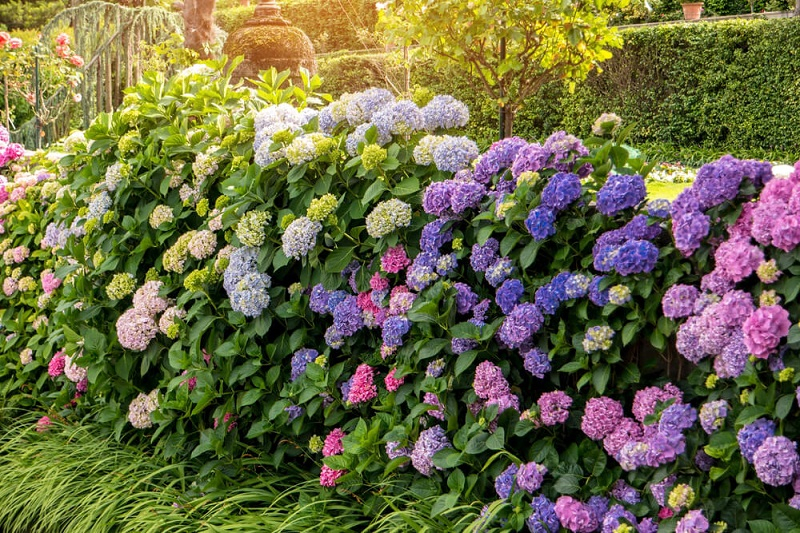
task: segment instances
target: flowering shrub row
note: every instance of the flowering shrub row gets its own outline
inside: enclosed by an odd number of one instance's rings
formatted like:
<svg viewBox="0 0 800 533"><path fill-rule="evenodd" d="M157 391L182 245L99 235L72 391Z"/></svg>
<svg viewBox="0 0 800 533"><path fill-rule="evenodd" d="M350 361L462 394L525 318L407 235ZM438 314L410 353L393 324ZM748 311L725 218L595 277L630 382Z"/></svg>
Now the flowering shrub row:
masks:
<svg viewBox="0 0 800 533"><path fill-rule="evenodd" d="M560 131L540 144L511 137L483 151L457 131L469 120L467 107L444 94L425 101L400 100L377 88L329 102L314 93L319 81L306 79L306 91L280 89L280 76L267 74L253 91L230 85L219 65L192 68L167 81L157 73L129 91L121 110L100 117L85 134L68 138L63 179L17 177L6 186L4 258L5 394L8 404L48 408L47 417L92 417L117 432L149 439L166 457L205 457L208 472L249 452L319 470L321 490L358 491L365 483L440 495L433 513L449 513L461 499L487 504L475 527L535 531L702 531L732 527L793 529L798 523L791 489L798 466L792 345L800 340L793 301L800 287L793 279L795 236L793 193L797 179L773 180L769 165L726 158L700 169L695 184L673 203L646 200L644 177L650 168L621 146L628 132L606 115L586 142ZM674 344L692 372L659 364Z"/></svg>

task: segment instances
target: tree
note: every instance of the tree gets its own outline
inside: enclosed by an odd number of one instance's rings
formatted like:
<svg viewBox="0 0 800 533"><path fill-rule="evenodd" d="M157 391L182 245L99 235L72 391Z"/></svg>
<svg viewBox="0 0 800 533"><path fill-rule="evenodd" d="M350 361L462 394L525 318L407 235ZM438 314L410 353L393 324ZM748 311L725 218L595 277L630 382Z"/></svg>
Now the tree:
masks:
<svg viewBox="0 0 800 533"><path fill-rule="evenodd" d="M527 97L535 94L546 83L557 79L582 80L601 62L611 57L610 48L621 48L622 40L615 29L608 27L608 12L625 6L629 0L596 0L587 3L564 0L389 0L381 14L380 25L389 39L400 45L419 45L419 52L432 55L443 62L452 62L479 78L487 92L499 104L502 125L501 137L511 135L514 115Z"/></svg>
<svg viewBox="0 0 800 533"><path fill-rule="evenodd" d="M182 11L184 20L184 47L197 51L201 58L206 59L211 57L210 49L215 40L215 33L213 21L213 13L215 8L216 0L185 0Z"/></svg>

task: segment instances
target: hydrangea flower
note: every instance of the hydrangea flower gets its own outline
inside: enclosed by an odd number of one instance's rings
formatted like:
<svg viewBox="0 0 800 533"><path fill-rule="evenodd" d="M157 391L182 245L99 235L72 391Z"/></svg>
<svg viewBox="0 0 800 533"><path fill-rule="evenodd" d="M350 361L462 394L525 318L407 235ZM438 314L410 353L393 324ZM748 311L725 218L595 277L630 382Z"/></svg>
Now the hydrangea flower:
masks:
<svg viewBox="0 0 800 533"><path fill-rule="evenodd" d="M376 112L372 117L372 122L380 132L392 135L407 136L416 131L422 130L426 125L426 120L424 114L413 101L405 100L400 100Z"/></svg>
<svg viewBox="0 0 800 533"><path fill-rule="evenodd" d="M646 191L644 181L641 175L620 175L616 174L610 176L605 183L597 193L597 207L598 211L607 216L612 216L625 209L634 207L643 201L646 196Z"/></svg>
<svg viewBox="0 0 800 533"><path fill-rule="evenodd" d="M542 326L544 319L543 315L534 304L526 303L516 305L504 320L497 333L500 340L511 348L518 348L530 341L532 337Z"/></svg>
<svg viewBox="0 0 800 533"><path fill-rule="evenodd" d="M473 160L480 154L476 143L467 137L454 137L445 135L442 141L438 143L436 147L433 151L433 162L439 171L457 172L468 167Z"/></svg>
<svg viewBox="0 0 800 533"><path fill-rule="evenodd" d="M666 291L662 300L662 309L665 317L673 319L690 316L693 312L695 302L700 293L697 288L689 285L678 284L672 286Z"/></svg>
<svg viewBox="0 0 800 533"><path fill-rule="evenodd" d="M761 307L756 310L745 320L743 327L745 344L752 354L759 358L765 359L776 349L782 338L786 336L791 325L788 312L782 307L778 305L772 305Z"/></svg>
<svg viewBox="0 0 800 533"><path fill-rule="evenodd" d="M699 418L703 429L707 434L711 434L723 427L730 406L724 399L704 403L700 410Z"/></svg>
<svg viewBox="0 0 800 533"><path fill-rule="evenodd" d="M392 198L378 204L366 218L366 226L368 234L374 238L380 238L387 235L396 229L402 227L408 227L411 223L412 210L410 205L396 198Z"/></svg>
<svg viewBox="0 0 800 533"><path fill-rule="evenodd" d="M612 338L614 337L615 333L609 326L604 325L600 326L593 326L587 329L582 345L584 350L588 353L596 351L606 351L610 349L612 345Z"/></svg>
<svg viewBox="0 0 800 533"><path fill-rule="evenodd" d="M499 242L495 239L490 237L483 245L477 243L473 245L470 260L471 267L477 272L484 272L498 260Z"/></svg>
<svg viewBox="0 0 800 533"><path fill-rule="evenodd" d="M562 391L554 391L541 394L538 403L540 419L545 426L552 426L564 423L569 416L569 409L574 401L567 394Z"/></svg>
<svg viewBox="0 0 800 533"><path fill-rule="evenodd" d="M754 458L754 454L767 438L773 436L777 427L775 422L764 418L760 418L753 422L742 427L737 434L737 439L742 456L751 464Z"/></svg>
<svg viewBox="0 0 800 533"><path fill-rule="evenodd" d="M533 348L523 355L524 361L523 365L526 370L534 376L541 379L551 370L551 365L548 354L537 348Z"/></svg>
<svg viewBox="0 0 800 533"><path fill-rule="evenodd" d="M581 424L581 430L590 438L594 440L601 440L613 431L618 425L624 414L622 406L618 401L608 397L590 398L586 405Z"/></svg>
<svg viewBox="0 0 800 533"><path fill-rule="evenodd" d="M552 176L543 190L541 194L541 205L555 212L561 211L579 198L581 193L581 184L580 179L576 174L559 172Z"/></svg>
<svg viewBox="0 0 800 533"><path fill-rule="evenodd" d="M469 119L469 110L465 104L449 95L436 95L421 110L424 122L425 129L432 131L439 129L446 129L461 128L465 126Z"/></svg>
<svg viewBox="0 0 800 533"><path fill-rule="evenodd" d="M755 451L752 461L759 479L768 485L779 486L791 483L800 464L800 458L796 450L797 444L784 436L768 436Z"/></svg>
<svg viewBox="0 0 800 533"><path fill-rule="evenodd" d="M297 259L304 257L315 247L317 235L322 230L322 226L321 222L313 221L306 216L298 218L291 222L282 235L282 248L285 255L292 258Z"/></svg>
<svg viewBox="0 0 800 533"><path fill-rule="evenodd" d="M703 533L708 531L709 523L702 513L702 510L691 510L678 521L675 531L677 533Z"/></svg>
<svg viewBox="0 0 800 533"><path fill-rule="evenodd" d="M351 403L356 404L363 403L373 400L377 395L377 388L374 383L374 372L373 368L366 364L360 364L357 368L352 380L347 400Z"/></svg>
<svg viewBox="0 0 800 533"><path fill-rule="evenodd" d="M417 441L411 454L412 464L416 470L425 476L430 476L435 469L442 470L433 464L433 457L436 453L445 448L452 447L447 437L444 429L439 426L434 426L421 432Z"/></svg>
<svg viewBox="0 0 800 533"><path fill-rule="evenodd" d="M132 426L138 429L144 429L152 427L152 421L150 415L157 410L159 406L157 390L153 390L148 394L140 393L129 405L128 419Z"/></svg>
<svg viewBox="0 0 800 533"><path fill-rule="evenodd" d="M555 504L544 495L540 495L532 499L531 506L533 511L526 521L526 525L531 533L557 533L560 527L559 519L555 511Z"/></svg>
<svg viewBox="0 0 800 533"><path fill-rule="evenodd" d="M525 221L525 225L528 231L536 241L541 241L555 234L556 232L555 224L556 216L555 212L549 208L544 206L540 206L531 210Z"/></svg>
<svg viewBox="0 0 800 533"><path fill-rule="evenodd" d="M124 312L118 319L116 324L117 336L122 347L133 351L144 351L155 337L158 331L158 328L152 314L144 310L133 308Z"/></svg>

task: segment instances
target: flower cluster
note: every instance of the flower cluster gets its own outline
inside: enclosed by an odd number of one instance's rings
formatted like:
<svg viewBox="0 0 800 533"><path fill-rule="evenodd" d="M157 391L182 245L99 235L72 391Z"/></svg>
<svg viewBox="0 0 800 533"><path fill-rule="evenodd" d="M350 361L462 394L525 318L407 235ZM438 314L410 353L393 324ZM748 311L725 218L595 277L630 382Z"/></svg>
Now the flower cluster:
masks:
<svg viewBox="0 0 800 533"><path fill-rule="evenodd" d="M264 273L259 272L257 260L258 249L250 247L237 248L231 255L229 263L224 273L223 286L227 293L233 309L249 317L257 317L268 307L271 299L268 291L271 286L271 277Z"/></svg>

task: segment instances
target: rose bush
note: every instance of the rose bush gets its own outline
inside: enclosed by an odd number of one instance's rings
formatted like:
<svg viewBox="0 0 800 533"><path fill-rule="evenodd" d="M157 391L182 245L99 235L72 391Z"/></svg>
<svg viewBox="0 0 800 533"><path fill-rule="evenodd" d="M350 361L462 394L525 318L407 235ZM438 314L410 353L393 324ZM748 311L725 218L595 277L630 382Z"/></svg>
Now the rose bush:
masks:
<svg viewBox="0 0 800 533"><path fill-rule="evenodd" d="M791 486L796 482L795 344L800 341L796 309L794 194L800 170L788 180L773 179L769 165L728 157L700 169L696 182L673 203L647 200L643 180L650 168L623 147L629 130L615 123L585 142L559 131L540 144L508 138L483 151L457 131L469 120L466 106L444 94L425 101L400 100L378 88L329 101L316 93L320 80L305 78L305 88L282 88L286 76L268 72L250 89L231 85L222 63L188 69L169 80L155 73L129 91L120 110L100 116L84 136L72 135L59 178L17 178L6 186L4 256L4 394L8 406L43 408L48 417L93 418L121 437L139 439L167 457L203 460L199 482L212 484L244 455L257 454L278 465L289 460L320 472L320 490L341 490L378 498L368 487L439 495L433 514L459 512L457 502L486 505L475 527L536 531L706 531L718 522L759 531L790 530L799 523Z"/></svg>

